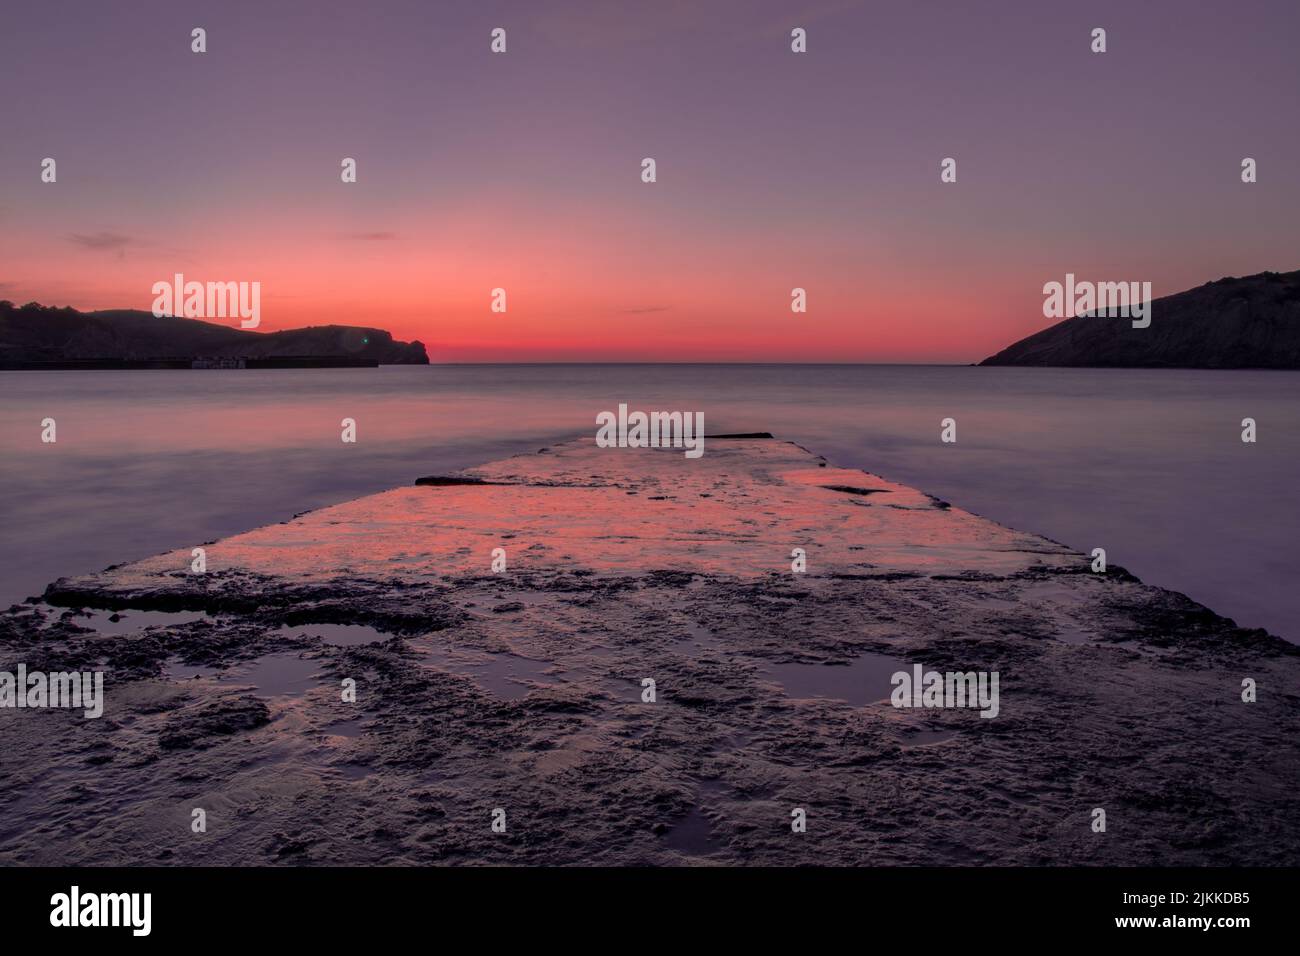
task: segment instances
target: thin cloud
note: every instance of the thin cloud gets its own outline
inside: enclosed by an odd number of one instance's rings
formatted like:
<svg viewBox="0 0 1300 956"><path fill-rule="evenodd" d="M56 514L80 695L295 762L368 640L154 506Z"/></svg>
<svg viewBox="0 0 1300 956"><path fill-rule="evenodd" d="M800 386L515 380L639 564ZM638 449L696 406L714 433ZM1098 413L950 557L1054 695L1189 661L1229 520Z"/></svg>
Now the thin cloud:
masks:
<svg viewBox="0 0 1300 956"><path fill-rule="evenodd" d="M655 306L651 307L645 307L622 310L621 314L644 314L668 311L670 307L662 306Z"/></svg>
<svg viewBox="0 0 1300 956"><path fill-rule="evenodd" d="M97 251L120 251L131 245L138 245L139 241L131 237L105 231L87 235L79 234L74 234L69 237L69 241L86 249Z"/></svg>
<svg viewBox="0 0 1300 956"><path fill-rule="evenodd" d="M399 238L396 233L390 232L377 231L375 232L353 233L345 236L346 239L360 241L393 241Z"/></svg>

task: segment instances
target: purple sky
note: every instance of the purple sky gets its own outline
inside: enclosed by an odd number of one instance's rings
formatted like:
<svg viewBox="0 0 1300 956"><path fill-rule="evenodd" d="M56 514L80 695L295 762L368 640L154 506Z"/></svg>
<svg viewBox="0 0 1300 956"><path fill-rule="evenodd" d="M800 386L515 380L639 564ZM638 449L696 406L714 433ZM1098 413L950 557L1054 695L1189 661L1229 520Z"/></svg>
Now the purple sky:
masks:
<svg viewBox="0 0 1300 956"><path fill-rule="evenodd" d="M88 307L149 307L151 283L181 270L196 278L261 280L265 328L333 321L370 322L427 342L436 359L796 359L976 361L1043 325L1041 285L1072 271L1082 278L1151 281L1157 297L1225 275L1300 268L1299 2L1280 2L671 2L214 2L43 2L6 4L0 24L0 297ZM488 289L510 289L510 315L488 314ZM361 181L345 187L337 176L341 157L357 157ZM808 288L809 314L789 313L791 287ZM508 54L488 53L489 30L508 29ZM789 52L791 27L808 29L808 54ZM189 52L191 27L207 28L209 53ZM957 158L958 183L939 184L939 161ZM659 182L639 182L641 157L657 158ZM1242 157L1258 159L1259 183L1240 183ZM60 182L40 183L39 162L56 157ZM1108 53L1090 53L1089 32L1107 29Z"/></svg>

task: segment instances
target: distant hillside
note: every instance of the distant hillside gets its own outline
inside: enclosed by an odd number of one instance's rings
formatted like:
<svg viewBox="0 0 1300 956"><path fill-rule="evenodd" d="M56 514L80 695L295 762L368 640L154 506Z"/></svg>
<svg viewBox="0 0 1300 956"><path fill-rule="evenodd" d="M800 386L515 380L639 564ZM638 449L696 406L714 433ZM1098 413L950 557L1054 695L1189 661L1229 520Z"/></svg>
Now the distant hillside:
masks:
<svg viewBox="0 0 1300 956"><path fill-rule="evenodd" d="M1153 300L1150 327L1134 329L1129 319L1087 315L1067 319L1019 341L981 363L987 365L1117 367L1240 368L1300 369L1300 271L1285 273L1266 272L1243 278L1224 278L1187 291Z"/></svg>
<svg viewBox="0 0 1300 956"><path fill-rule="evenodd" d="M0 365L67 362L110 359L151 360L170 358L343 358L373 361L383 364L428 364L424 344L395 342L389 332L373 328L332 325L264 333L187 318L157 317L144 311L116 310L83 313L70 308L43 307L33 303L20 307L6 301L0 303Z"/></svg>

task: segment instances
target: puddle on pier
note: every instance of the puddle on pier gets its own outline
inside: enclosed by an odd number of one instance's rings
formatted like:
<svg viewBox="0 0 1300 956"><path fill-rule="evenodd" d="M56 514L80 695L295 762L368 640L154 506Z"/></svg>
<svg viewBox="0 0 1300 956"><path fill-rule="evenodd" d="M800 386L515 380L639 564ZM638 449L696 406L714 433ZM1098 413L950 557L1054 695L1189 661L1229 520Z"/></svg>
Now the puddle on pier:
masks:
<svg viewBox="0 0 1300 956"><path fill-rule="evenodd" d="M902 743L903 749L910 749L929 746L943 742L958 735L959 731L947 729L929 730L928 728L916 731L909 732Z"/></svg>
<svg viewBox="0 0 1300 956"><path fill-rule="evenodd" d="M88 627L105 636L116 636L129 634L154 626L171 626L187 623L212 620L204 611L146 611L130 609L115 611L99 609L71 616L69 620L83 627ZM42 606L49 619L58 619L67 609Z"/></svg>
<svg viewBox="0 0 1300 956"><path fill-rule="evenodd" d="M509 700L523 699L533 688L528 681L556 687L558 682L544 673L554 666L551 662L522 657L514 654L450 649L442 646L433 646L422 653L426 666L468 678L480 687L496 696Z"/></svg>
<svg viewBox="0 0 1300 956"><path fill-rule="evenodd" d="M662 838L665 845L685 855L696 856L705 856L718 851L721 847L717 839L713 836L711 823L699 806L693 806L685 816L668 830Z"/></svg>
<svg viewBox="0 0 1300 956"><path fill-rule="evenodd" d="M328 644L343 647L353 647L391 640L393 636L380 631L368 625L331 623L283 625L271 633L276 635L294 637L305 635L318 637Z"/></svg>
<svg viewBox="0 0 1300 956"><path fill-rule="evenodd" d="M331 724L325 727L324 731L327 735L351 739L359 737L363 732L363 718L356 718Z"/></svg>
<svg viewBox="0 0 1300 956"><path fill-rule="evenodd" d="M784 689L788 697L795 699L827 699L843 701L854 706L861 706L888 699L894 688L891 682L892 675L900 671L911 672L910 667L900 660L878 653L864 653L847 664L799 663L770 664L766 666L769 673Z"/></svg>
<svg viewBox="0 0 1300 956"><path fill-rule="evenodd" d="M319 674L319 662L299 657L296 653L282 653L263 656L255 661L224 670L210 667L177 663L170 664L164 668L163 677L174 680L211 679L234 686L252 685L254 695L262 697L300 697L313 687Z"/></svg>

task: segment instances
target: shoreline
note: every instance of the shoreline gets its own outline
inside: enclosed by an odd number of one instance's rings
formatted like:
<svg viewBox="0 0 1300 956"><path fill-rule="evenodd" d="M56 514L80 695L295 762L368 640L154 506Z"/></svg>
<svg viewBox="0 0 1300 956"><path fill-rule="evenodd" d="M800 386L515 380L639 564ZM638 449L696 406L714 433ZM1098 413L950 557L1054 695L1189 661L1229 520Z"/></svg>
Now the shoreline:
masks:
<svg viewBox="0 0 1300 956"><path fill-rule="evenodd" d="M1091 864L1287 862L1300 844L1297 797L1268 782L1295 777L1297 719L1284 691L1300 676L1300 650L1262 631L1242 629L1182 595L1144 585L1117 566L1092 575L1086 556L863 471L839 468L787 441L743 437L714 443L697 462L668 450L599 450L586 438L337 505L206 545L206 573L190 574L190 548L50 585L42 605L0 615L0 664L105 666L105 721L39 712L0 716L0 745L19 757L28 796L0 832L0 858L11 863L446 863ZM969 709L910 710L889 705L888 669L902 666L1001 674L1001 712L990 720ZM110 636L57 608L93 607L204 615ZM48 808L77 787L93 792L77 821L47 819ZM208 807L209 833L186 839L190 808ZM1258 703L1235 700L1242 675L1259 681ZM1109 806L1110 833L1090 832L1089 812ZM489 812L504 805L511 822L505 835L489 830ZM792 807L808 810L808 833L790 834ZM356 679L358 703L340 702L338 685ZM807 571L791 571L791 549L805 549ZM641 700L645 677L657 682L658 701ZM1247 766L1221 756L1238 751L1261 755ZM492 572L495 547L505 547L506 570Z"/></svg>
<svg viewBox="0 0 1300 956"><path fill-rule="evenodd" d="M112 370L213 370L376 368L380 365L379 361L346 357L287 357L179 358L164 358L133 360L121 359L96 359L43 362L0 362L0 371L89 371Z"/></svg>

